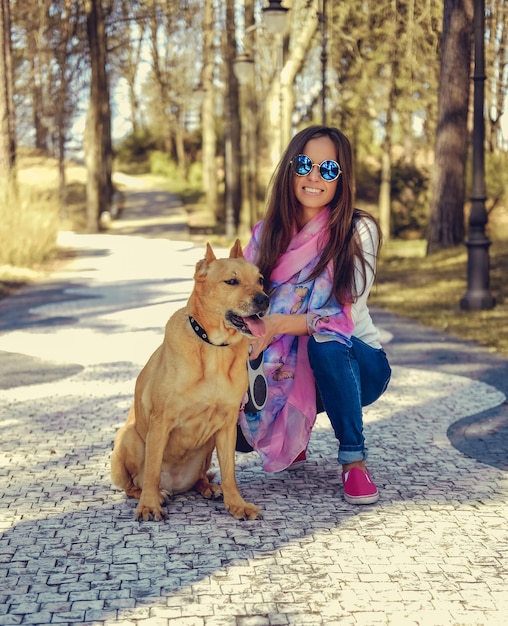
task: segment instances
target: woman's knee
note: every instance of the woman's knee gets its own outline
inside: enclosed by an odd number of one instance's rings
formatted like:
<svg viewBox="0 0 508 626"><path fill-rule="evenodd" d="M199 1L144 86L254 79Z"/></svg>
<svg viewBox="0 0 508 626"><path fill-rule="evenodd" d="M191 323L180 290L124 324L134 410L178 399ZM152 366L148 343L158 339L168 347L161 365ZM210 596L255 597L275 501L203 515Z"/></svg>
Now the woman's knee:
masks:
<svg viewBox="0 0 508 626"><path fill-rule="evenodd" d="M362 405L367 406L377 400L386 390L391 378L391 369L386 354L381 350L377 350L372 356L371 363L366 367L360 368L360 372L362 383Z"/></svg>

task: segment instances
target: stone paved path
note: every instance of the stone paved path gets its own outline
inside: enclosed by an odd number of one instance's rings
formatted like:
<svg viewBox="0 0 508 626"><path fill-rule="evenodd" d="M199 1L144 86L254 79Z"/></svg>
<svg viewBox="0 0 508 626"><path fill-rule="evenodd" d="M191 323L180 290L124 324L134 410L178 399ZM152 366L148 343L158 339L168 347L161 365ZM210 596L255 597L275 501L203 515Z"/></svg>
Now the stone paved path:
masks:
<svg viewBox="0 0 508 626"><path fill-rule="evenodd" d="M226 513L221 503L205 501L196 493L181 494L168 507L168 519L161 523L133 521L135 504L110 485L109 462L112 440L131 403L135 376L161 338L166 318L188 298L195 261L203 256L204 247L187 241L114 234L92 236L62 233L60 243L77 254L44 281L0 303L0 624L114 624L146 626L382 625L505 625L508 612L508 476L503 445L496 460L474 458L484 453L474 445L465 453L449 438L455 424L491 424L482 431L486 438L498 422L505 423L506 362L460 342L447 341L403 320L376 311L393 362L393 380L385 396L366 412L366 435L369 446L371 471L382 495L376 506L356 507L344 503L336 460L336 444L325 414L318 416L304 469L271 475L263 472L255 453L238 455L237 479L244 496L262 506L264 518L256 522L238 522ZM433 342L440 342L441 358Z"/></svg>

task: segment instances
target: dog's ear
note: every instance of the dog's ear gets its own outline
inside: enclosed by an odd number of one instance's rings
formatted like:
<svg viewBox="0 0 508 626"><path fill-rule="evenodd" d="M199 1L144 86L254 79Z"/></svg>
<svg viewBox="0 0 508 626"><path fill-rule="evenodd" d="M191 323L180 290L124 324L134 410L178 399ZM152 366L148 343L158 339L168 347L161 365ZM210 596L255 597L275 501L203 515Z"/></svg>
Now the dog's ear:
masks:
<svg viewBox="0 0 508 626"><path fill-rule="evenodd" d="M216 257L212 249L211 245L207 242L206 246L206 250L205 259L207 263L211 263L211 262L216 260Z"/></svg>
<svg viewBox="0 0 508 626"><path fill-rule="evenodd" d="M198 261L195 267L195 271L194 278L196 280L207 275L208 265L206 259L200 259L202 260Z"/></svg>
<svg viewBox="0 0 508 626"><path fill-rule="evenodd" d="M241 244L239 239L236 239L236 240L233 246L230 251L230 258L243 258L243 252Z"/></svg>
<svg viewBox="0 0 508 626"><path fill-rule="evenodd" d="M206 248L205 258L204 258L197 262L195 269L195 274L194 278L196 279L200 277L206 276L210 264L217 259L209 243L207 243Z"/></svg>

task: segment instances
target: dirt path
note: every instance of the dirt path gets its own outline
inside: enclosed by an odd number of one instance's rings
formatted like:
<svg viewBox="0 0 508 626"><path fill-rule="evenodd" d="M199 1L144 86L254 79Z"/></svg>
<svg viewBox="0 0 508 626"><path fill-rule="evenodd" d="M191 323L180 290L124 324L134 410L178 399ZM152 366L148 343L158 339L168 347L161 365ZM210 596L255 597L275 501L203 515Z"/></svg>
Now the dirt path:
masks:
<svg viewBox="0 0 508 626"><path fill-rule="evenodd" d="M112 221L108 231L113 234L134 235L155 238L170 238L174 240L189 239L188 226L188 215L182 202L178 196L165 191L153 189L150 184L137 178L121 173L115 173L114 182L122 193L123 199L123 205L117 218Z"/></svg>

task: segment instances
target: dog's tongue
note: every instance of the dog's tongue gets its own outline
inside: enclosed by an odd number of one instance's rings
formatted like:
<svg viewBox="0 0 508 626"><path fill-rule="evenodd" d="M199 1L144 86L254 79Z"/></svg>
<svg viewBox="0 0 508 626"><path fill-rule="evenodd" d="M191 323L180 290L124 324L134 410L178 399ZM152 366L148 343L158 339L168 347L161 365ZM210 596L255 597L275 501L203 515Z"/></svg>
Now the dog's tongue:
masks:
<svg viewBox="0 0 508 626"><path fill-rule="evenodd" d="M265 332L265 327L264 323L261 318L257 316L248 317L243 318L253 336L262 336Z"/></svg>

